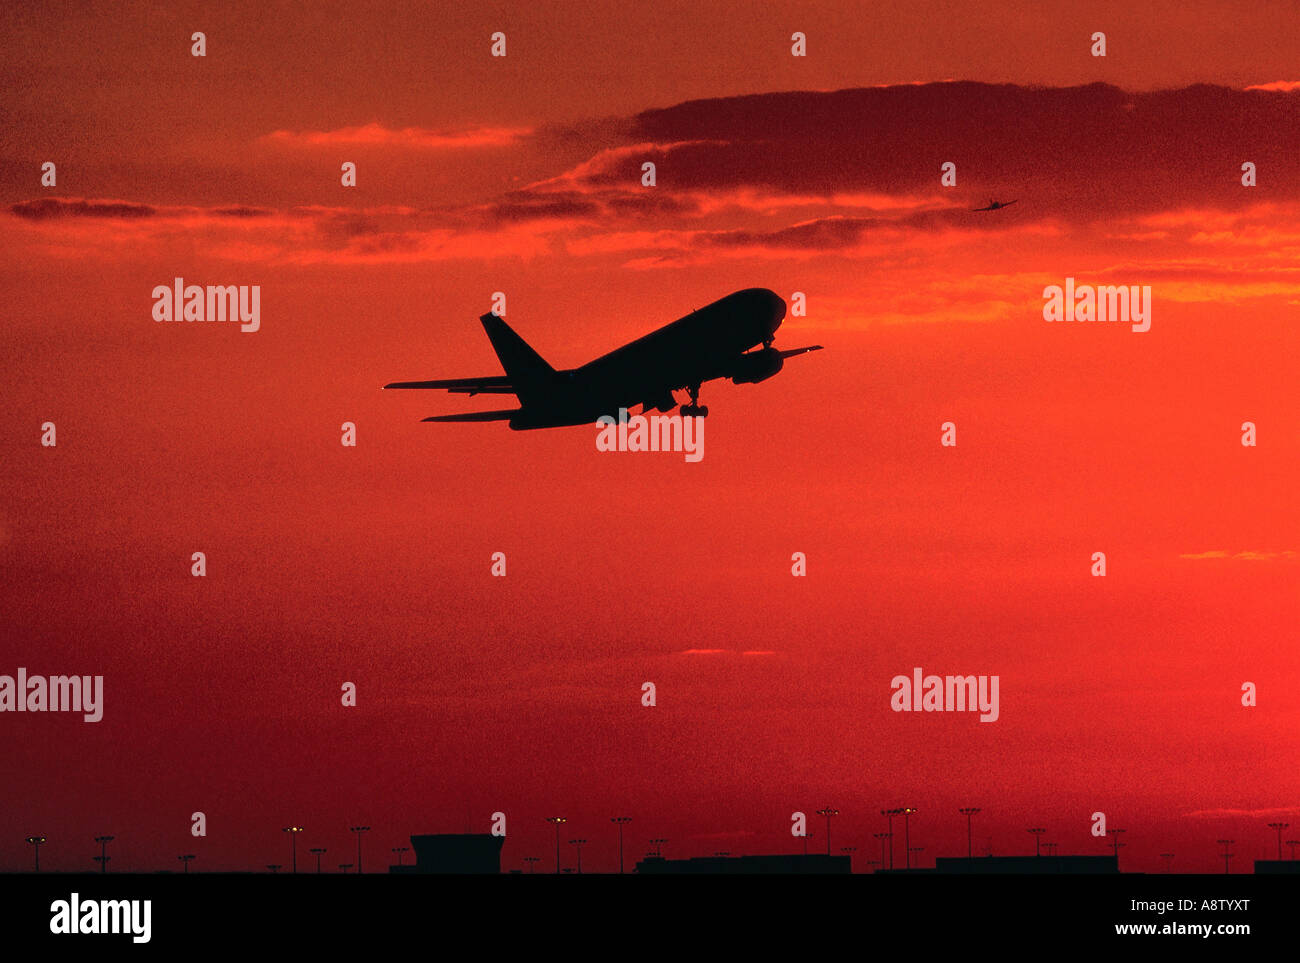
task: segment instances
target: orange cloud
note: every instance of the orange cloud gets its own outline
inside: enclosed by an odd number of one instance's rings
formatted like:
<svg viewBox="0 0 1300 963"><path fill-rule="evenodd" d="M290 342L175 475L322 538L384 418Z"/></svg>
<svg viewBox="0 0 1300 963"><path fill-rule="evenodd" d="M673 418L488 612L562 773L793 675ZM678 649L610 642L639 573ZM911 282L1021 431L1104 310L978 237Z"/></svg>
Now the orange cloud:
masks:
<svg viewBox="0 0 1300 963"><path fill-rule="evenodd" d="M508 146L532 134L534 129L523 127L483 127L449 131L410 127L392 130L376 122L360 126L346 127L328 131L295 131L277 130L258 139L264 143L295 148L355 146L443 150Z"/></svg>
<svg viewBox="0 0 1300 963"><path fill-rule="evenodd" d="M1248 90L1289 92L1297 90L1300 90L1300 81L1275 81L1265 84L1248 86L1243 89Z"/></svg>

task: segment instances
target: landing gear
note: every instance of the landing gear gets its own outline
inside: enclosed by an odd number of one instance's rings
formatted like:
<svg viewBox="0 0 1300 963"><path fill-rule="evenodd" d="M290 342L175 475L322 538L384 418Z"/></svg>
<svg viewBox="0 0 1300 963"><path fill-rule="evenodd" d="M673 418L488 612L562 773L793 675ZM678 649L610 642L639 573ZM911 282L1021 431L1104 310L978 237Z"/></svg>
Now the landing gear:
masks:
<svg viewBox="0 0 1300 963"><path fill-rule="evenodd" d="M700 385L699 383L687 387L690 398L690 403L681 405L680 414L684 417L707 417L708 413L708 407L699 405L699 399Z"/></svg>

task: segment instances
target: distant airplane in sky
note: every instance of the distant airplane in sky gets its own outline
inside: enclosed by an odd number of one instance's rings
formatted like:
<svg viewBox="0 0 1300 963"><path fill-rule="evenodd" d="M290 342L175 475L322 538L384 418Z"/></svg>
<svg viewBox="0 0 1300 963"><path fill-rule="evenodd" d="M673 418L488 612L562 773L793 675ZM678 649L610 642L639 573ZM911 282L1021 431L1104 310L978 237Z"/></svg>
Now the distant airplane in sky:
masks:
<svg viewBox="0 0 1300 963"><path fill-rule="evenodd" d="M1018 199L1012 201L1003 203L995 200L990 200L990 204L986 207L975 209L971 209L976 212L992 211L1001 209L1016 203Z"/></svg>
<svg viewBox="0 0 1300 963"><path fill-rule="evenodd" d="M588 424L634 406L666 412L677 406L673 390L686 390L691 400L679 408L682 416L707 416L708 408L698 403L702 382L728 377L736 384L760 382L780 372L786 358L821 349L819 345L781 351L771 345L787 310L784 300L770 289L752 288L735 292L579 368L556 371L497 315L488 313L479 318L506 373L502 376L390 383L385 389L442 389L454 394L516 394L520 408L435 416L422 419L429 422L469 422L508 421L511 429L519 430Z"/></svg>

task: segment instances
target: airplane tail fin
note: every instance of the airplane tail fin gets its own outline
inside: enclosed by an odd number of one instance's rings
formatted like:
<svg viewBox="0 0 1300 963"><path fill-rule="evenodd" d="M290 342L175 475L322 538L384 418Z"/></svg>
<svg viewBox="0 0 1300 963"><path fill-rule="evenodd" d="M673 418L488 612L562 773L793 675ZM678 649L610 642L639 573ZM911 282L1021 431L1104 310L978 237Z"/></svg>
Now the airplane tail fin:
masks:
<svg viewBox="0 0 1300 963"><path fill-rule="evenodd" d="M513 380L536 380L554 374L554 369L532 348L498 316L489 313L481 316L480 320L506 373Z"/></svg>

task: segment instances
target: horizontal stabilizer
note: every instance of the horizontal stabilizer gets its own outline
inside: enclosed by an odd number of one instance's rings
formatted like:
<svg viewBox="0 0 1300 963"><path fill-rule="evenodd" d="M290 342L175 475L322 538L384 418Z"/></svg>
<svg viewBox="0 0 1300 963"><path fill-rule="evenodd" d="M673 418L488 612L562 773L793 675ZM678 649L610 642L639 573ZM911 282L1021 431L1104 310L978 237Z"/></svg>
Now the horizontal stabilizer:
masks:
<svg viewBox="0 0 1300 963"><path fill-rule="evenodd" d="M520 413L521 409L473 412L449 415L433 416L422 419L423 422L483 422L508 420Z"/></svg>
<svg viewBox="0 0 1300 963"><path fill-rule="evenodd" d="M783 359L809 352L823 349L822 345L814 345L800 348L780 351L780 355Z"/></svg>
<svg viewBox="0 0 1300 963"><path fill-rule="evenodd" d="M472 393L485 392L499 393L511 391L511 378L504 376L487 376L476 378L471 378L397 382L385 385L384 389L443 389L455 392L468 392Z"/></svg>

